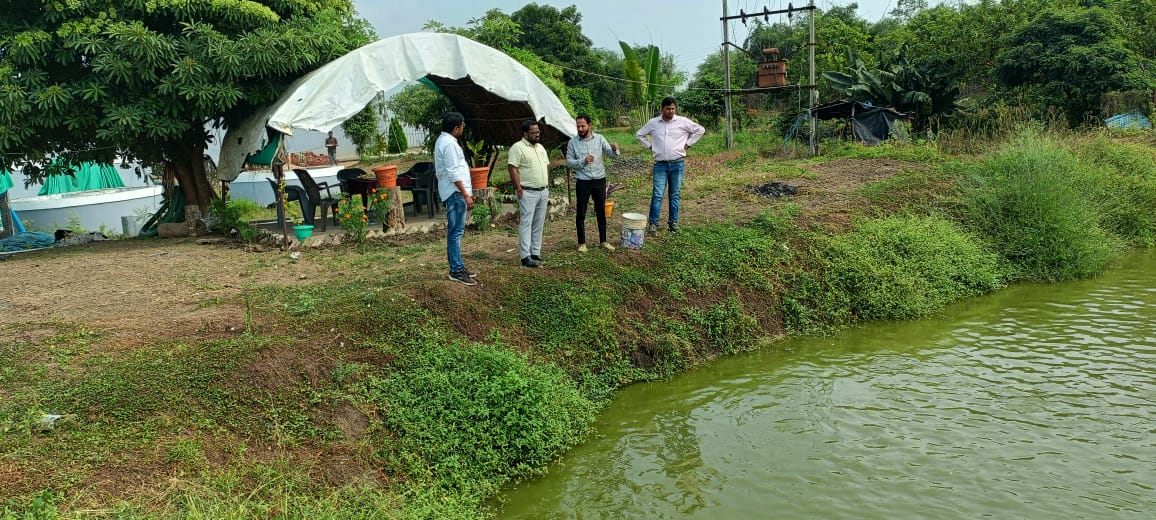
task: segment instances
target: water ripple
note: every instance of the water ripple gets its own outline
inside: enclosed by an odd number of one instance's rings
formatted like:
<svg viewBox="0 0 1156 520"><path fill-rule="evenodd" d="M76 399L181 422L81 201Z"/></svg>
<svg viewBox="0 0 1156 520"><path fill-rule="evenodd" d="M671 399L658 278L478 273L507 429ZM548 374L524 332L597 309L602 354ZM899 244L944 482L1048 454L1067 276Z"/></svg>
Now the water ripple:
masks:
<svg viewBox="0 0 1156 520"><path fill-rule="evenodd" d="M1156 253L1131 258L1125 267L1092 281L1015 288L948 309L941 318L910 323L872 325L832 338L794 340L782 349L724 361L676 380L627 388L599 420L599 435L564 459L547 477L525 484L508 494L502 518L968 518L1152 518L1156 503L1156 310Z"/></svg>

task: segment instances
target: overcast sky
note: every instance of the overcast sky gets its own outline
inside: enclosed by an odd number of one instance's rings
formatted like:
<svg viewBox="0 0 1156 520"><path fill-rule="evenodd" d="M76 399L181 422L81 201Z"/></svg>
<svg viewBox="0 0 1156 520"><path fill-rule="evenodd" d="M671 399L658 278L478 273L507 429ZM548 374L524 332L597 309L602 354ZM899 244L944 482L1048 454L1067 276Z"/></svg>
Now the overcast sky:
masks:
<svg viewBox="0 0 1156 520"><path fill-rule="evenodd" d="M538 4L552 5L561 9L575 4L582 15L582 32L593 41L596 47L617 50L619 39L635 44L655 44L665 53L673 54L680 68L689 74L709 55L718 50L722 40L722 0L571 0L567 1L537 0ZM473 0L353 0L359 14L374 26L380 38L418 31L432 18L449 26L465 26L470 19L479 17L488 9L497 8L509 14L532 2L525 0L492 0L480 2ZM752 0L728 0L728 10L733 16L741 9L747 12L786 9L789 1L796 7L805 6L808 0L775 0L760 2ZM877 21L895 6L896 0L859 0L857 14L870 21ZM741 45L748 33L744 26L737 21L730 24L731 40ZM848 5L853 2L842 0L816 0L816 6L821 9ZM786 21L786 15L779 15L779 21L772 17L771 22Z"/></svg>

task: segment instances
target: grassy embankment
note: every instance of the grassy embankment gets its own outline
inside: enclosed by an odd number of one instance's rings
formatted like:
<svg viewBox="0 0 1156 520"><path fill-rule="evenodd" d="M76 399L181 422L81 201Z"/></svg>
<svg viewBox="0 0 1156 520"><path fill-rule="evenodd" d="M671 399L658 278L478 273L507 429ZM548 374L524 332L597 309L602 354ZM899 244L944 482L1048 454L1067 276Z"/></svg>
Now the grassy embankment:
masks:
<svg viewBox="0 0 1156 520"><path fill-rule="evenodd" d="M919 318L959 299L986 293L1020 280L1061 280L1095 275L1126 247L1151 246L1156 235L1156 141L1150 136L1019 137L985 157L944 156L933 145L881 146L830 145L817 160L762 160L753 139L740 138L739 151L723 151L717 135L700 145L684 197L686 231L652 240L638 253L601 254L553 253L552 269L518 270L504 255L475 249L466 260L486 277L483 287L468 288L446 282L440 270L416 281L388 271L376 283L300 285L255 289L243 297L248 333L225 341L184 338L129 351L92 350L109 332L81 323L38 323L35 344L0 340L0 493L3 519L107 516L174 518L475 518L502 484L539 473L548 462L581 440L596 411L624 384L670 376L721 355L770 346L782 334L813 333L865 320ZM870 169L875 160L899 165L899 173L855 188L833 199L761 200L741 189L747 184L772 180L807 182L814 194L828 189L824 172L841 164ZM389 263L390 249L351 247L331 252L334 269ZM619 202L644 208L649 180L641 175L624 179L631 187ZM67 412L51 429L41 423L44 412ZM441 251L442 240L407 247Z"/></svg>

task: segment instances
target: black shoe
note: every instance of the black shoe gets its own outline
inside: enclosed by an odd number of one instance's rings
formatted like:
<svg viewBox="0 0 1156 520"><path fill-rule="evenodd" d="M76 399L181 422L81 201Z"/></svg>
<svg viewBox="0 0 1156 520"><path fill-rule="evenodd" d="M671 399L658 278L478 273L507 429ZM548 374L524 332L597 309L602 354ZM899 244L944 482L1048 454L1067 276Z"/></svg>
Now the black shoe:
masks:
<svg viewBox="0 0 1156 520"><path fill-rule="evenodd" d="M535 268L539 267L538 263L531 257L526 257L521 259L521 266L529 268Z"/></svg>
<svg viewBox="0 0 1156 520"><path fill-rule="evenodd" d="M477 277L477 273L471 271L465 268L461 271L461 272L465 273L468 277L472 279L476 279Z"/></svg>
<svg viewBox="0 0 1156 520"><path fill-rule="evenodd" d="M456 281L468 286L472 286L477 284L477 282L469 276L467 275L465 271L461 271L457 272L452 272L448 275L450 280Z"/></svg>
<svg viewBox="0 0 1156 520"><path fill-rule="evenodd" d="M542 257L538 255L532 255L531 254L530 259L538 263L546 263L547 261Z"/></svg>
<svg viewBox="0 0 1156 520"><path fill-rule="evenodd" d="M673 222L669 223L669 229L671 233L679 233L681 230L679 226L676 222Z"/></svg>

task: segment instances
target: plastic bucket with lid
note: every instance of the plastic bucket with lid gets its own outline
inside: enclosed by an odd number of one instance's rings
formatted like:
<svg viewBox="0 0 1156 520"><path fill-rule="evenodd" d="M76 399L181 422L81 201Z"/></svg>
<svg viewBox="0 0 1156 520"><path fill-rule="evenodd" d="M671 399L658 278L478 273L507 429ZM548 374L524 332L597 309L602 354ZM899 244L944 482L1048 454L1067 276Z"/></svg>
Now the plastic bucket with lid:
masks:
<svg viewBox="0 0 1156 520"><path fill-rule="evenodd" d="M646 223L646 216L639 213L623 213L622 232L621 247L628 249L641 249L644 243Z"/></svg>

